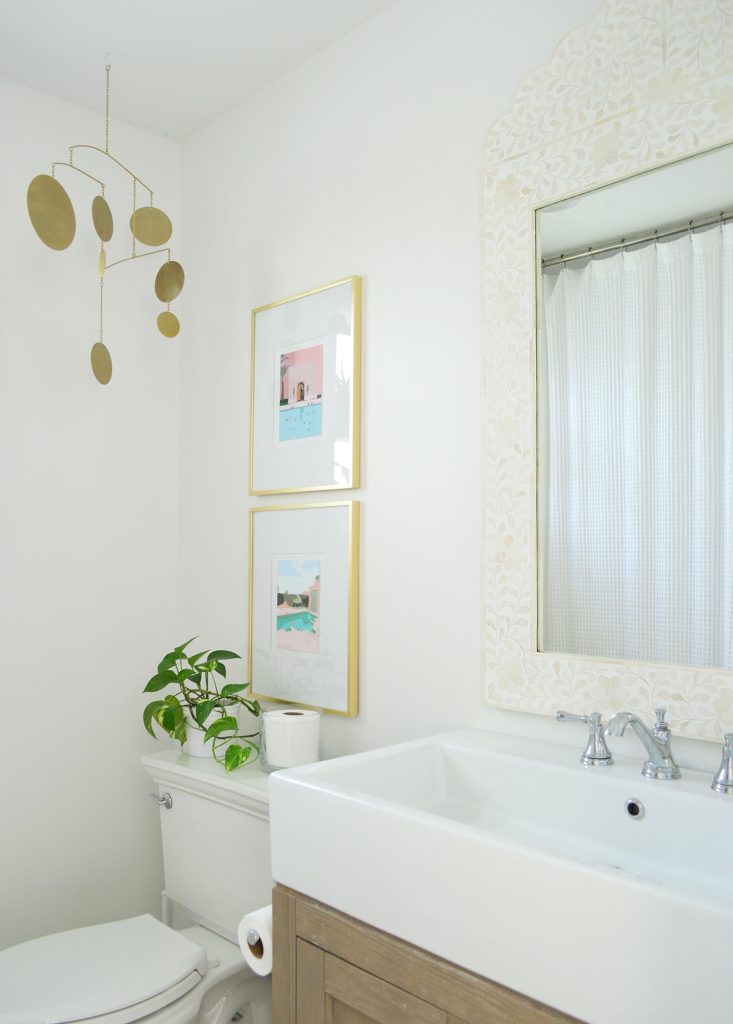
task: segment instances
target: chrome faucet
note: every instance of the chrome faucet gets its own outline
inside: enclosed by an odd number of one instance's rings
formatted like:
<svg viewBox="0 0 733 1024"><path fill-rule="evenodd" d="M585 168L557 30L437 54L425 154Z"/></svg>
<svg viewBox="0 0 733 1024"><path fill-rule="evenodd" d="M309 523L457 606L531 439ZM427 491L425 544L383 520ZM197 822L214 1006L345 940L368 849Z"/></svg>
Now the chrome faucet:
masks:
<svg viewBox="0 0 733 1024"><path fill-rule="evenodd" d="M587 767L606 767L613 764L613 759L604 738L601 714L597 712L586 715L577 715L562 711L556 711L556 720L563 722L583 722L589 726L589 734L585 750L580 759L581 764Z"/></svg>
<svg viewBox="0 0 733 1024"><path fill-rule="evenodd" d="M674 760L671 750L671 731L665 719L666 709L655 709L656 721L652 732L637 716L627 712L618 712L611 717L605 731L606 735L622 736L627 726L631 726L646 750L648 757L643 766L642 773L646 778L668 780L681 778L681 771Z"/></svg>

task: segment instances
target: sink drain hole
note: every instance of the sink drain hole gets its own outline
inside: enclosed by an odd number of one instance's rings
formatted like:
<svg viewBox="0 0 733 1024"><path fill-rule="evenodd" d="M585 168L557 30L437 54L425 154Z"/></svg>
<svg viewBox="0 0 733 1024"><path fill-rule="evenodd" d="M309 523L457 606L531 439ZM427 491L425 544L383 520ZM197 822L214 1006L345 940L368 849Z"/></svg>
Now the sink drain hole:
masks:
<svg viewBox="0 0 733 1024"><path fill-rule="evenodd" d="M634 819L641 819L645 813L645 808L641 801L635 798L631 798L626 801L625 808L627 814Z"/></svg>

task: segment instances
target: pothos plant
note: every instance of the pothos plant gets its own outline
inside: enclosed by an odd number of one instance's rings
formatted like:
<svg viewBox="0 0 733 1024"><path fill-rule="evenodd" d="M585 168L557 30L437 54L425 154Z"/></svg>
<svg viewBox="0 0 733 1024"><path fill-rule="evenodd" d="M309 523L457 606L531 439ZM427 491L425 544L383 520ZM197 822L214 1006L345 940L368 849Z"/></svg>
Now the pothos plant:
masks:
<svg viewBox="0 0 733 1024"><path fill-rule="evenodd" d="M231 714L232 706L238 704L255 716L262 714L259 702L243 695L250 685L246 683L221 683L227 676L225 661L241 658L238 654L225 650L203 651L190 655L185 652L195 637L165 655L142 692L157 692L173 686L173 692L148 704L143 711L143 722L148 732L154 736L153 722L157 723L168 735L184 745L190 728L199 728L204 731L204 742L211 742L213 757L230 772L253 759L259 754L258 733L240 733L238 719Z"/></svg>

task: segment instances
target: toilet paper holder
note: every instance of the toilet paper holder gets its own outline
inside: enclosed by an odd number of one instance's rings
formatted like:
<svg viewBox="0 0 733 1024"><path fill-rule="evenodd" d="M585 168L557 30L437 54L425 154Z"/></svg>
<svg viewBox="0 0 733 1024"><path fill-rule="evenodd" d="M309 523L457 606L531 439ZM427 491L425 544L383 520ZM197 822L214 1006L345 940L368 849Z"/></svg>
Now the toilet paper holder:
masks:
<svg viewBox="0 0 733 1024"><path fill-rule="evenodd" d="M258 932L253 928L248 930L246 938L247 944L251 952L257 959L261 959L264 953L264 946L261 938Z"/></svg>

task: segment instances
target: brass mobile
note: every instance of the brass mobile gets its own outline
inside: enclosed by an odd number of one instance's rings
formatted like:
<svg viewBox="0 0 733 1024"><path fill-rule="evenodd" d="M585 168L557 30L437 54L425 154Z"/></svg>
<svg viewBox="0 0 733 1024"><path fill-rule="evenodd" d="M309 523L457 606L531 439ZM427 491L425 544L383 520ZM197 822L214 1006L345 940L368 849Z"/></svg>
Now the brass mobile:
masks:
<svg viewBox="0 0 733 1024"><path fill-rule="evenodd" d="M112 375L112 359L103 339L104 276L112 267L147 256L166 253L167 259L158 270L154 285L157 298L167 306L157 319L158 330L166 337L173 338L179 333L179 319L170 310L170 304L181 292L184 282L184 272L181 264L171 259L171 250L165 246L172 234L172 223L164 212L153 205L153 191L137 176L109 152L109 121L110 65L106 65L105 149L87 144L69 146L69 161L56 161L51 164L51 175L42 174L35 177L28 186L27 203L31 223L41 240L52 249L59 251L68 248L76 234L76 219L73 206L66 191L56 178L56 167L69 167L99 185L100 193L94 197L91 206L92 221L100 242L98 268L100 285L99 298L100 319L99 338L91 348L91 364L94 375L101 384L108 384ZM130 219L131 255L107 264L105 246L113 236L113 219L110 207L105 197L105 183L74 164L76 150L93 150L110 159L132 178L132 213ZM149 194L149 205L137 207L137 185ZM136 250L137 241L147 247L157 247L139 254Z"/></svg>

